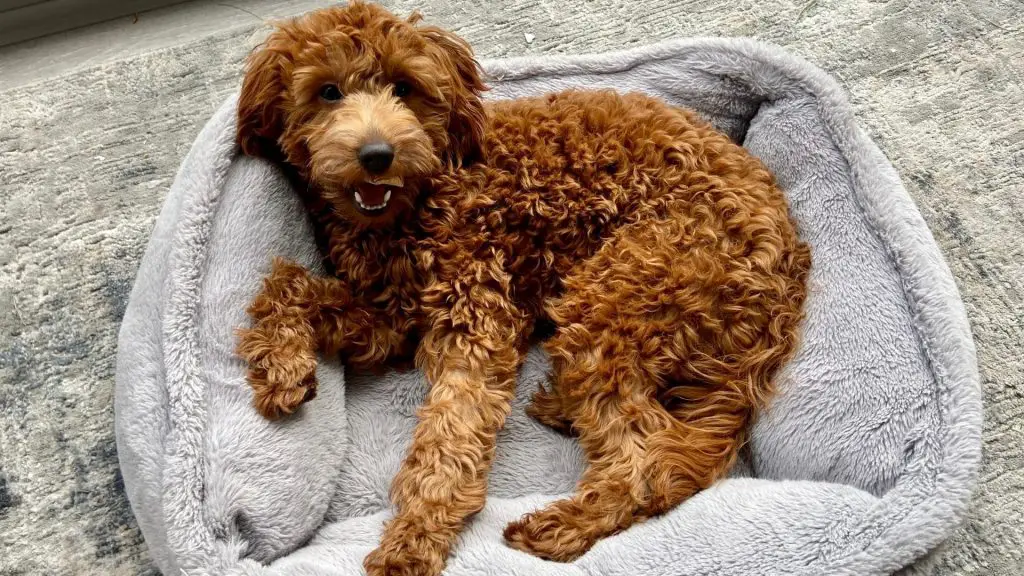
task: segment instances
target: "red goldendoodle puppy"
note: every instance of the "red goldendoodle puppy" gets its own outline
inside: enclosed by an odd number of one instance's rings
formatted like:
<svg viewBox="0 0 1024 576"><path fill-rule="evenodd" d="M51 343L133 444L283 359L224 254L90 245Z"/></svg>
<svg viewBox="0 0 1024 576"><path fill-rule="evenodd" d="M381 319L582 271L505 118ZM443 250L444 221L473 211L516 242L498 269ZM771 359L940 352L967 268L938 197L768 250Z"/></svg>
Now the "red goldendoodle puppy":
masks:
<svg viewBox="0 0 1024 576"><path fill-rule="evenodd" d="M437 575L466 519L482 508L497 435L509 412L518 365L537 321L553 323L556 332L545 344L554 364L551 386L537 394L529 412L543 423L577 435L590 461L575 495L522 518L504 530L510 546L562 562L579 557L599 539L669 509L722 476L734 462L753 412L771 396L775 372L794 353L810 261L809 249L799 239L783 196L763 164L691 113L639 94L579 91L484 104L478 66L467 43L448 32L398 18L379 7L357 2L349 6L319 11L280 25L250 60L239 103L238 138L244 152L278 161L291 175L310 208L333 276L315 277L297 265L278 261L250 310L254 325L241 332L240 353L247 361L257 409L271 419L291 412L315 395L317 353L339 355L350 366L368 368L414 356L432 384L406 460L391 488L397 515L386 525L380 546L364 561L369 574Z"/></svg>

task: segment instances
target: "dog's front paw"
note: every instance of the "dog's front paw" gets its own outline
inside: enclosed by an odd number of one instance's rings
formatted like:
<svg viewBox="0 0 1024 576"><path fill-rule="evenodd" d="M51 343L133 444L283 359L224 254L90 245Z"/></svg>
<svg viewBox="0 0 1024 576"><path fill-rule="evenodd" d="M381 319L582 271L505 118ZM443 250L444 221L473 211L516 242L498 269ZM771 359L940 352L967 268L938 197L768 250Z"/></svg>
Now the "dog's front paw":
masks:
<svg viewBox="0 0 1024 576"><path fill-rule="evenodd" d="M241 329L238 350L239 355L248 362L248 381L254 392L254 406L260 414L269 419L276 419L292 413L303 403L313 399L316 395L317 383L315 376L317 360L315 353L303 342L296 342L277 337L262 328Z"/></svg>
<svg viewBox="0 0 1024 576"><path fill-rule="evenodd" d="M448 548L449 539L444 530L431 533L426 532L418 522L411 521L407 518L397 517L386 524L381 545L364 559L364 566L369 576L439 576L444 569Z"/></svg>
<svg viewBox="0 0 1024 576"><path fill-rule="evenodd" d="M409 546L402 543L391 544L385 543L368 555L364 561L364 566L369 576L439 576L444 568L444 560L443 556L430 549L420 549L416 546Z"/></svg>
<svg viewBox="0 0 1024 576"><path fill-rule="evenodd" d="M275 420L292 413L302 404L311 400L316 397L317 383L314 373L315 369L315 359L305 376L283 376L279 373L275 373L274 369L266 370L259 368L250 367L248 374L248 380L254 391L254 406L261 415L268 419ZM287 372L293 371L297 374L306 370L302 368L298 369L288 368Z"/></svg>

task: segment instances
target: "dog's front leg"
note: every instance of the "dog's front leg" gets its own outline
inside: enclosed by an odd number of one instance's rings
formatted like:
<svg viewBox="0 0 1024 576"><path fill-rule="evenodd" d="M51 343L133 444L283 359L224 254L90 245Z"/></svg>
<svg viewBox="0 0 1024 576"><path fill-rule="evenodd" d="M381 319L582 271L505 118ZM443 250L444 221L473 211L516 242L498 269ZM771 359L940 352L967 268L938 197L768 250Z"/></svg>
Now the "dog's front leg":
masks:
<svg viewBox="0 0 1024 576"><path fill-rule="evenodd" d="M397 515L386 524L380 546L367 557L364 564L370 576L435 576L443 570L447 555L466 519L483 508L487 486L487 474L494 456L496 436L509 413L520 356L519 346L526 322L510 299L507 277L498 270L489 270L486 263L478 263L475 270L464 270L458 280L435 283L425 294L425 308L430 328L421 343L416 358L431 384L426 404L422 406L409 453L391 488Z"/></svg>
<svg viewBox="0 0 1024 576"><path fill-rule="evenodd" d="M276 259L261 291L247 310L254 321L252 327L239 330L238 354L248 363L248 381L254 392L254 405L261 414L272 419L288 414L315 396L316 386L315 372L318 350L329 356L342 353L362 364L373 365L384 361L403 343L403 338L386 323L377 318L372 310L352 297L348 284L339 278L314 276L301 266L281 259Z"/></svg>

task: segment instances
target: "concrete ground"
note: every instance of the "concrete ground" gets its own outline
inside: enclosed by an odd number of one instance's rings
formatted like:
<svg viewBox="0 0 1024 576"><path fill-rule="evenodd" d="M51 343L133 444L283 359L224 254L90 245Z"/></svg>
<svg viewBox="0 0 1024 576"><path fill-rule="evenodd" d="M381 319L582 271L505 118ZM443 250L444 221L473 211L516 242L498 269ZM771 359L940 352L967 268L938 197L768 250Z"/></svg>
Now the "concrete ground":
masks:
<svg viewBox="0 0 1024 576"><path fill-rule="evenodd" d="M208 36L270 20L294 15L335 3L322 0L234 0L226 2L192 1L118 18L105 22L71 30L0 48L0 91L56 77L84 67L101 65L142 53L192 42Z"/></svg>

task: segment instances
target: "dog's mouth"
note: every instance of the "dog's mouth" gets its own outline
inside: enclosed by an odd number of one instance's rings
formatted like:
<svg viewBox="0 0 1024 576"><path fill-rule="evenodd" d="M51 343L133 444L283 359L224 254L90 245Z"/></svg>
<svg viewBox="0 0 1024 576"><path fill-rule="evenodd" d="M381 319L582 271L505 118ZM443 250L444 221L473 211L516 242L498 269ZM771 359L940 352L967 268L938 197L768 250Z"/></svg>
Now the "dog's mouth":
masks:
<svg viewBox="0 0 1024 576"><path fill-rule="evenodd" d="M392 199L393 193L404 188L405 183L403 178L398 176L384 178L370 179L356 187L352 188L352 193L354 204L359 212L367 216L378 216L386 212Z"/></svg>

